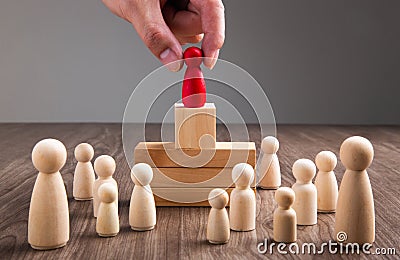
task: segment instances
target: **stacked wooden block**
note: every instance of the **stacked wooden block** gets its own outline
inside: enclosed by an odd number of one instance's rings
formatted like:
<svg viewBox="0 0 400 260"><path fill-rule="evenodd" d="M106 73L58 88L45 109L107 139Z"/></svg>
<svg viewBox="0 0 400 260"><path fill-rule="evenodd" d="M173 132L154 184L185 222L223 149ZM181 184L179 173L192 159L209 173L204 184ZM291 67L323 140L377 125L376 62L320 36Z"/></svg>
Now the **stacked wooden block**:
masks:
<svg viewBox="0 0 400 260"><path fill-rule="evenodd" d="M254 168L256 163L256 150L254 142L216 142L216 109L213 103L206 103L202 108L186 108L178 102L175 106L175 142L141 142L135 147L134 158L135 163L147 163L153 168L154 176L151 183L157 206L209 206L207 199L208 193L215 188L225 188L229 194L234 186L231 175L232 168L238 163L246 162ZM252 187L256 187L254 182Z"/></svg>

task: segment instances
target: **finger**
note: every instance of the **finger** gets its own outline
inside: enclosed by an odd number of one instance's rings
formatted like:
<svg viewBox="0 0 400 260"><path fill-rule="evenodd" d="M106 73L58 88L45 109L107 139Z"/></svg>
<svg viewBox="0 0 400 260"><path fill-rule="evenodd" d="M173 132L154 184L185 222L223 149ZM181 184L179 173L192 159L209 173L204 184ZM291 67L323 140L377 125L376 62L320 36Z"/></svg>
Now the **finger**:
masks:
<svg viewBox="0 0 400 260"><path fill-rule="evenodd" d="M188 37L182 36L177 36L177 38L179 41L181 45L183 45L189 43L198 43L202 40L204 35L203 34L199 34L197 35Z"/></svg>
<svg viewBox="0 0 400 260"><path fill-rule="evenodd" d="M110 0L102 0L103 4L115 15L126 20L126 19L123 15L120 8L119 9L119 5L118 1Z"/></svg>
<svg viewBox="0 0 400 260"><path fill-rule="evenodd" d="M175 35L183 36L187 37L197 35L203 33L201 21L199 13L194 11L188 10L177 10L172 4L168 3L162 9L165 21Z"/></svg>
<svg viewBox="0 0 400 260"><path fill-rule="evenodd" d="M182 62L174 62L182 59L182 49L179 42L168 27L164 21L161 11L160 0L132 1L124 1L124 5L120 7L129 21L131 22L141 38L152 53L159 58L162 63L167 65L170 70L177 71L182 67Z"/></svg>
<svg viewBox="0 0 400 260"><path fill-rule="evenodd" d="M194 8L199 11L201 19L202 27L204 33L204 37L202 43L202 49L205 55L204 64L211 69L214 67L217 58L219 54L219 50L222 46L224 42L225 36L225 28L224 7L221 0L190 0L189 9L192 4Z"/></svg>

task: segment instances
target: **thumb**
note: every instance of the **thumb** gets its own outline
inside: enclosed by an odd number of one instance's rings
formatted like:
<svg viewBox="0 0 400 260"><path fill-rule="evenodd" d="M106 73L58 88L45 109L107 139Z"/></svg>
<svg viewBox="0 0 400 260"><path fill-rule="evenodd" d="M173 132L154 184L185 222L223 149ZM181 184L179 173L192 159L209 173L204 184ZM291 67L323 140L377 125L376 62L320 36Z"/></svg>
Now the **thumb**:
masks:
<svg viewBox="0 0 400 260"><path fill-rule="evenodd" d="M129 21L131 22L141 38L151 52L164 64L172 71L179 71L182 66L182 62L175 62L182 59L182 49L179 42L166 24L162 15L161 8L159 0L147 0L145 4L141 1L134 7L129 8L132 10Z"/></svg>

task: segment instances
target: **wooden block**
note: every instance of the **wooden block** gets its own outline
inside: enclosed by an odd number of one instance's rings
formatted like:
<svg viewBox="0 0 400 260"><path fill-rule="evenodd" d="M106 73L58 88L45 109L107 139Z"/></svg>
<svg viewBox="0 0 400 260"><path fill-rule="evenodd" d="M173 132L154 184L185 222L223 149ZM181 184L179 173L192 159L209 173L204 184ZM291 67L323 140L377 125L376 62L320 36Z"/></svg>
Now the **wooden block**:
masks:
<svg viewBox="0 0 400 260"><path fill-rule="evenodd" d="M191 167L189 168L204 167L208 168L213 167L219 168L226 167L233 167L238 163L246 162L254 168L256 164L256 150L255 143L251 142L216 142L216 147L209 149L176 149L174 143L170 142L141 142L135 147L134 156L134 162L139 163L143 162L148 164L152 167L164 168L171 167Z"/></svg>
<svg viewBox="0 0 400 260"><path fill-rule="evenodd" d="M187 108L181 103L175 103L175 148L215 148L216 136L216 106L212 103L206 103L203 107L197 108Z"/></svg>
<svg viewBox="0 0 400 260"><path fill-rule="evenodd" d="M175 188L179 189L184 188L221 188L234 187L234 184L232 180L232 168L184 168L153 168L153 179L151 183L151 187L164 188ZM251 187L255 187L255 177L251 186Z"/></svg>
<svg viewBox="0 0 400 260"><path fill-rule="evenodd" d="M215 188L178 188L180 189L174 188L152 188L156 204L156 206L191 206L210 207L209 203L207 199L209 192ZM194 202L186 203L181 201L190 201L191 199L195 200L198 197L203 197L205 200ZM233 188L229 188L225 191L230 195L231 191L232 193ZM173 200L173 201L168 200L164 198L169 198ZM256 194L256 189L252 188L254 191ZM227 206L229 207L229 202Z"/></svg>

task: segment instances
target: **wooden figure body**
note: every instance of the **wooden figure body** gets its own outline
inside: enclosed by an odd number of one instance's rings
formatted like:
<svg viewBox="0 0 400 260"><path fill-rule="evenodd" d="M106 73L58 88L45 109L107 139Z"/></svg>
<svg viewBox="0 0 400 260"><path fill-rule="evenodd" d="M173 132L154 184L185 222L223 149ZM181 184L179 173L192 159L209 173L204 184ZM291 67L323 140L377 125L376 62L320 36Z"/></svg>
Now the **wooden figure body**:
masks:
<svg viewBox="0 0 400 260"><path fill-rule="evenodd" d="M374 154L373 146L366 138L358 136L354 136L345 140L342 144L340 150L340 158L343 164L346 168L340 187L336 211L335 228L335 233L339 242L354 243L362 244L367 243L373 243L375 240L375 218L373 194L369 178L366 170L372 162ZM347 240L339 239L341 232L345 232L347 236Z"/></svg>
<svg viewBox="0 0 400 260"><path fill-rule="evenodd" d="M40 250L45 250L58 248L64 246L68 242L70 229L69 218L68 203L66 191L62 177L59 171L65 164L67 156L67 152L65 147L60 141L53 139L46 139L37 143L33 149L32 154L32 162L39 173L34 186L30 204L28 226L28 242L32 248Z"/></svg>
<svg viewBox="0 0 400 260"><path fill-rule="evenodd" d="M291 243L297 241L297 222L296 213L291 207L295 200L295 193L291 188L287 187L281 187L276 191L275 195L275 199L279 207L275 210L273 220L273 238L275 242Z"/></svg>
<svg viewBox="0 0 400 260"><path fill-rule="evenodd" d="M292 208L296 211L297 221L297 225L313 225L317 224L317 190L315 186L312 181L316 173L316 167L314 163L310 160L306 159L298 159L294 164L292 169L296 182L292 187L292 188L295 193L295 201Z"/></svg>
<svg viewBox="0 0 400 260"><path fill-rule="evenodd" d="M80 143L75 149L74 154L77 161L78 161L75 169L73 183L73 196L75 200L93 200L93 188L95 177L94 170L91 161L94 155L94 149L90 144L86 143Z"/></svg>
<svg viewBox="0 0 400 260"><path fill-rule="evenodd" d="M225 190L217 188L218 189L214 189L209 193L208 200L211 206L211 208L208 219L207 228L207 240L212 244L223 244L228 242L230 237L230 227L228 214L226 208L225 208L229 200L229 196Z"/></svg>
<svg viewBox="0 0 400 260"><path fill-rule="evenodd" d="M318 153L315 160L317 166L319 170L316 177L315 184L317 191L317 206L318 212L328 213L336 211L336 207L338 195L338 186L336 177L334 171L333 171L337 163L337 159L334 153L327 151L323 151Z"/></svg>
<svg viewBox="0 0 400 260"><path fill-rule="evenodd" d="M258 187L265 189L276 189L280 187L281 183L281 174L279 162L278 158L276 154L279 148L279 142L274 136L269 136L264 138L261 145L261 149L263 153L261 158L259 159L260 163L258 164L256 169L259 180Z"/></svg>
<svg viewBox="0 0 400 260"><path fill-rule="evenodd" d="M119 224L118 208L117 207L115 201L118 197L117 189L114 184L109 183L105 183L100 186L98 191L98 195L100 200L100 203L98 211L98 215L96 221L96 231L100 237L109 237L116 236L119 232L120 229Z"/></svg>
<svg viewBox="0 0 400 260"><path fill-rule="evenodd" d="M185 73L184 78L182 89L182 101L185 107L190 108L197 108L201 107L205 104L206 100L206 86L202 71L200 67L202 60L203 55L202 50L196 47L190 47L185 50L184 55L185 62L187 66L187 69Z"/></svg>
<svg viewBox="0 0 400 260"><path fill-rule="evenodd" d="M98 208L100 204L100 200L98 196L98 190L101 185L105 183L109 183L114 184L117 190L117 198L115 201L116 206L118 209L118 187L117 182L113 179L112 175L114 174L116 168L115 161L111 156L106 155L102 155L95 159L94 166L95 171L98 176L98 177L95 181L93 187L93 211L94 217L97 217L97 214Z"/></svg>
<svg viewBox="0 0 400 260"><path fill-rule="evenodd" d="M138 163L132 167L131 174L131 178L135 185L132 194L130 202L129 217L129 222L132 229L136 231L145 231L154 229L156 222L156 210L154 197L151 189L150 185L149 185L153 177L153 172L151 168L148 164L142 163Z"/></svg>
<svg viewBox="0 0 400 260"><path fill-rule="evenodd" d="M230 226L232 230L239 231L249 231L255 229L256 211L256 199L254 191L250 188L250 184L254 181L254 170L249 164L245 163L238 163L232 170L232 177L235 187L231 193L230 204Z"/></svg>

